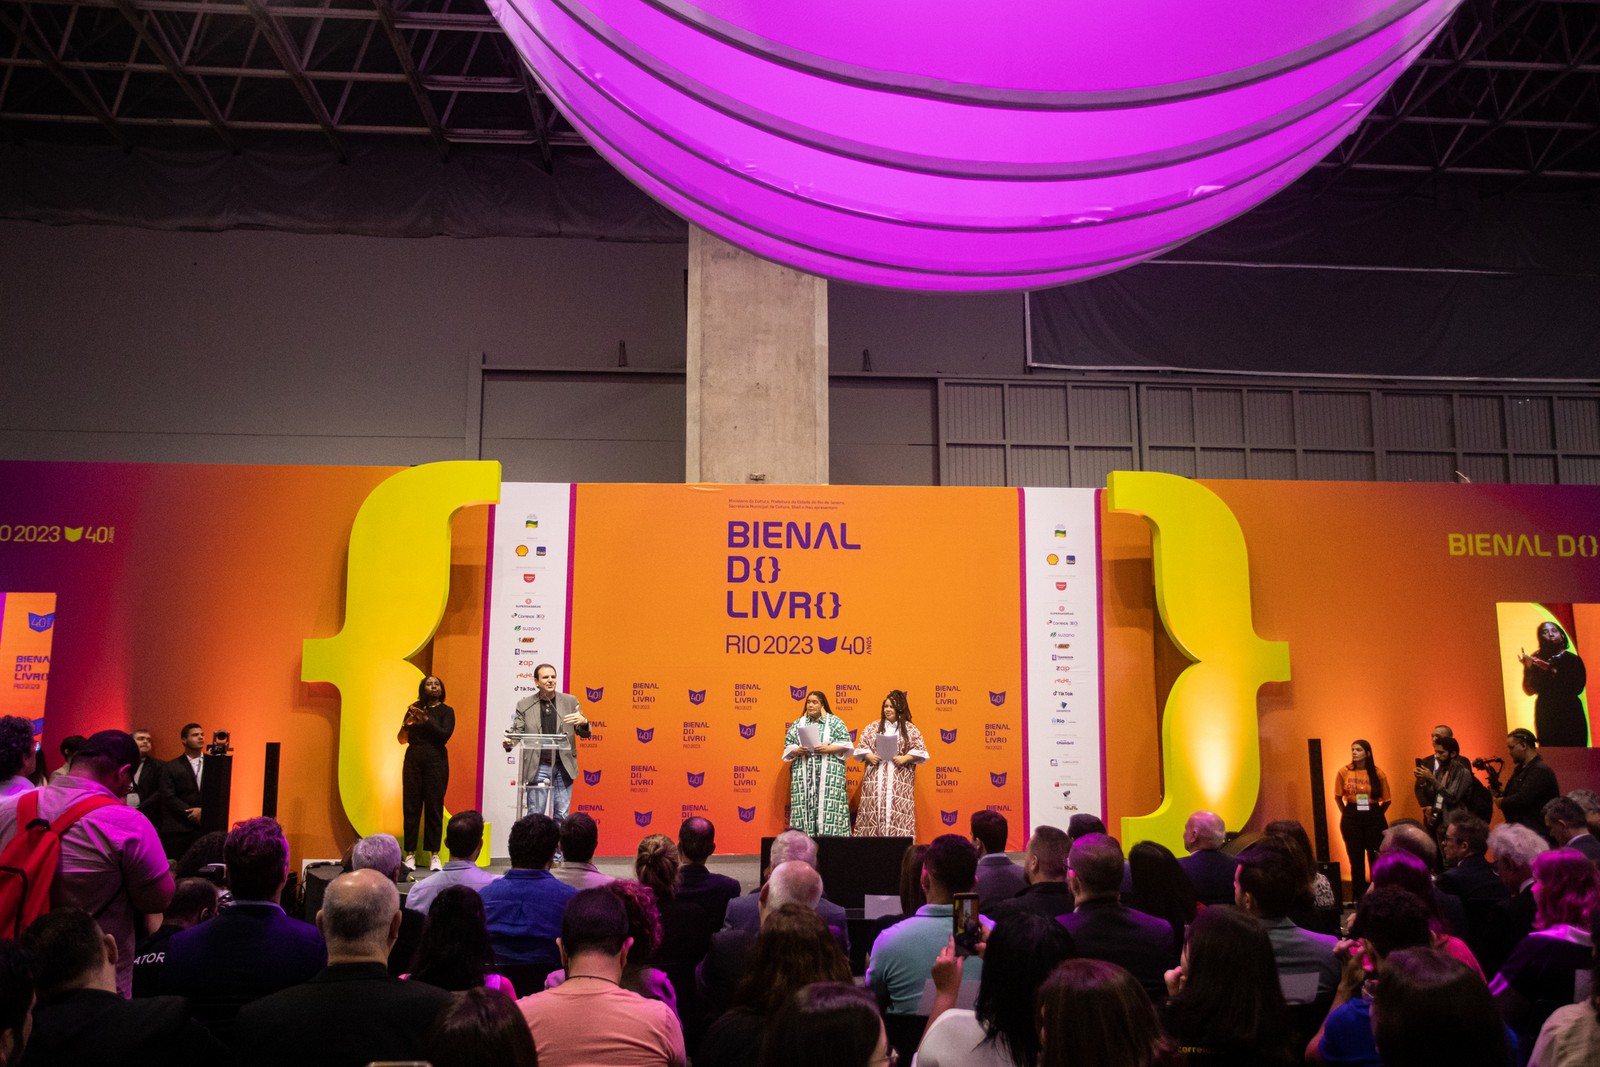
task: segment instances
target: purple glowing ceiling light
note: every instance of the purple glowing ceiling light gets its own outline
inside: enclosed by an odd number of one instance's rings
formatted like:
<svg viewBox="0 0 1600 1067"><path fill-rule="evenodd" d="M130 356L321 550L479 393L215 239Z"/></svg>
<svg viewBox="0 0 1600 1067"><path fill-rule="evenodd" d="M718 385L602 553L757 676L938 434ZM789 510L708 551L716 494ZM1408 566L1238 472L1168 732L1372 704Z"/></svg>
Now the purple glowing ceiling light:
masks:
<svg viewBox="0 0 1600 1067"><path fill-rule="evenodd" d="M1083 279L1138 263L1246 211L1297 178L1348 135L1447 20L1460 0L1237 0L1221 6L1158 0L1013 0L974 17L972 5L944 0L789 0L700 0L695 8L680 0L487 0L489 6L550 96L596 149L649 194L704 228L759 255L829 277L907 290L1016 290Z"/></svg>

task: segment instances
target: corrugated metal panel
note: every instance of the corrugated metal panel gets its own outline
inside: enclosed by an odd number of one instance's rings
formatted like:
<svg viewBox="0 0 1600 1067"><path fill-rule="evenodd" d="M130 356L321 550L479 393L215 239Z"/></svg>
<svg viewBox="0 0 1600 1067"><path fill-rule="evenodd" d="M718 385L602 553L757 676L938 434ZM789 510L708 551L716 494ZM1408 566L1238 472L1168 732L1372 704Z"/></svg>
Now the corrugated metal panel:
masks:
<svg viewBox="0 0 1600 1067"><path fill-rule="evenodd" d="M1073 487L1100 488L1105 486L1108 475L1115 470L1138 470L1132 448L1094 447L1085 447L1073 449Z"/></svg>
<svg viewBox="0 0 1600 1067"><path fill-rule="evenodd" d="M953 382L945 384L942 406L946 440L999 441L1004 439L1003 387L999 384L984 384ZM977 484L1004 484L1000 483L972 483Z"/></svg>
<svg viewBox="0 0 1600 1067"><path fill-rule="evenodd" d="M1370 408L1370 394L1365 393L1301 391L1298 396L1297 423L1301 447L1349 449L1372 446L1372 416Z"/></svg>
<svg viewBox="0 0 1600 1067"><path fill-rule="evenodd" d="M1146 388L1142 393L1141 417L1146 441L1167 444L1192 443L1195 439L1195 428L1193 414L1193 390L1186 388Z"/></svg>
<svg viewBox="0 0 1600 1067"><path fill-rule="evenodd" d="M1072 385L1069 391L1069 416L1073 442L1102 444L1132 442L1134 438L1131 411L1133 386L1090 386Z"/></svg>
<svg viewBox="0 0 1600 1067"><path fill-rule="evenodd" d="M1513 397L1507 399L1506 414L1509 448L1513 450L1547 450L1555 447L1551 423L1551 402L1549 397Z"/></svg>
<svg viewBox="0 0 1600 1067"><path fill-rule="evenodd" d="M1564 451L1577 452L1600 453L1600 400L1559 398L1556 402L1555 421L1557 447Z"/></svg>
<svg viewBox="0 0 1600 1067"><path fill-rule="evenodd" d="M1245 442L1244 397L1241 390L1197 389L1194 394L1195 428L1197 443L1204 444L1235 445Z"/></svg>
<svg viewBox="0 0 1600 1067"><path fill-rule="evenodd" d="M1449 482L1455 480L1455 453L1412 453L1391 451L1386 454L1385 480L1407 482Z"/></svg>
<svg viewBox="0 0 1600 1067"><path fill-rule="evenodd" d="M1500 484L1507 482L1508 478L1509 458L1503 454L1467 454L1462 456L1462 465L1461 470L1473 483Z"/></svg>
<svg viewBox="0 0 1600 1067"><path fill-rule="evenodd" d="M1070 450L1063 446L1013 446L1011 450L1010 481L1012 485L1039 487L1068 487L1072 484L1070 476Z"/></svg>
<svg viewBox="0 0 1600 1067"><path fill-rule="evenodd" d="M1301 454L1300 477L1309 480L1371 481L1376 479L1374 454L1367 452L1306 452Z"/></svg>
<svg viewBox="0 0 1600 1067"><path fill-rule="evenodd" d="M1522 456L1512 455L1510 462L1511 483L1520 484L1556 484L1556 464L1554 456Z"/></svg>
<svg viewBox="0 0 1600 1067"><path fill-rule="evenodd" d="M1458 398L1457 437L1460 447L1485 450L1505 449L1505 438L1503 408L1504 399L1499 396L1481 396L1463 395Z"/></svg>
<svg viewBox="0 0 1600 1067"><path fill-rule="evenodd" d="M1297 478L1296 454L1292 451L1252 450L1247 455L1247 477L1261 479L1293 480Z"/></svg>
<svg viewBox="0 0 1600 1067"><path fill-rule="evenodd" d="M1381 438L1387 448L1418 449L1451 449L1455 447L1453 428L1453 405L1450 395L1404 394L1387 394L1381 399L1383 418Z"/></svg>
<svg viewBox="0 0 1600 1067"><path fill-rule="evenodd" d="M1004 465L1004 447L997 445L948 445L946 449L942 484L962 486L1002 486L1006 484Z"/></svg>
<svg viewBox="0 0 1600 1067"><path fill-rule="evenodd" d="M1242 479L1248 477L1245 451L1241 449L1211 449L1201 448L1196 458L1196 476L1202 478L1215 478Z"/></svg>
<svg viewBox="0 0 1600 1067"><path fill-rule="evenodd" d="M1160 472L1174 474L1189 478L1196 477L1196 463L1193 448L1172 448L1153 446L1147 449L1147 469Z"/></svg>
<svg viewBox="0 0 1600 1067"><path fill-rule="evenodd" d="M1291 448L1295 446L1295 427L1294 394L1288 391L1250 390L1245 395L1245 426L1247 442L1252 445Z"/></svg>
<svg viewBox="0 0 1600 1067"><path fill-rule="evenodd" d="M1564 456L1560 462L1560 479L1563 484L1582 485L1600 485L1600 457L1590 456Z"/></svg>
<svg viewBox="0 0 1600 1067"><path fill-rule="evenodd" d="M1006 389L1009 406L1007 423L1009 439L1013 441L1066 442L1068 438L1067 387L1063 383L1042 385L1011 385ZM1041 485L1046 483L1018 482L1025 485Z"/></svg>

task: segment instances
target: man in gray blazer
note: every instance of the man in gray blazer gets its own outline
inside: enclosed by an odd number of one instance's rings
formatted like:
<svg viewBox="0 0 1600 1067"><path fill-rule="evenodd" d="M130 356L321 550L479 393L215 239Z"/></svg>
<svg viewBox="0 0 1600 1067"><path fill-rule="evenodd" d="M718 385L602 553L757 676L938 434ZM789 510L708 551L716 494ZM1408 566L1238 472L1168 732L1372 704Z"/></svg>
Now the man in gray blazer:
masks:
<svg viewBox="0 0 1600 1067"><path fill-rule="evenodd" d="M553 790L552 817L559 823L568 813L573 784L578 774L576 738L590 738L590 726L576 698L569 694L557 692L557 670L551 664L541 664L534 669L536 690L518 702L504 742L505 751L511 751L514 746L513 736L526 733L565 734L570 750L560 752L558 760L553 753L545 753L529 793L527 811L543 813L543 796L537 791L546 788Z"/></svg>

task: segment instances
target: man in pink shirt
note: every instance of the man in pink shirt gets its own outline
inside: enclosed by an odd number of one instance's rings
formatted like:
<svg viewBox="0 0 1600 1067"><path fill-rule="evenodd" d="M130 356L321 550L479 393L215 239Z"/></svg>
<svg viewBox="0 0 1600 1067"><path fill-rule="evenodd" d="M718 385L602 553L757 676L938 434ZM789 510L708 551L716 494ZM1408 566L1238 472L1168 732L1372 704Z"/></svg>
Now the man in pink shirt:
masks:
<svg viewBox="0 0 1600 1067"><path fill-rule="evenodd" d="M681 1026L670 1007L619 987L624 965L631 943L626 912L619 898L602 888L581 891L566 904L558 944L567 979L559 986L519 1000L518 1005L529 1025L541 1067L684 1067L687 1061Z"/></svg>

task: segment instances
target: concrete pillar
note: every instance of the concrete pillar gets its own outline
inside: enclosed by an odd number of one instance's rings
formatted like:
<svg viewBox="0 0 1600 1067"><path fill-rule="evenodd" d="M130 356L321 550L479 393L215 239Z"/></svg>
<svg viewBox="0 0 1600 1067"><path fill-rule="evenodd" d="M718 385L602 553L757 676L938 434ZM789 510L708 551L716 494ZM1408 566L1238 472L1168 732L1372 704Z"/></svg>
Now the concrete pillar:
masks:
<svg viewBox="0 0 1600 1067"><path fill-rule="evenodd" d="M690 226L688 263L686 477L687 482L738 483L827 484L829 475L827 281L758 258L697 227Z"/></svg>

